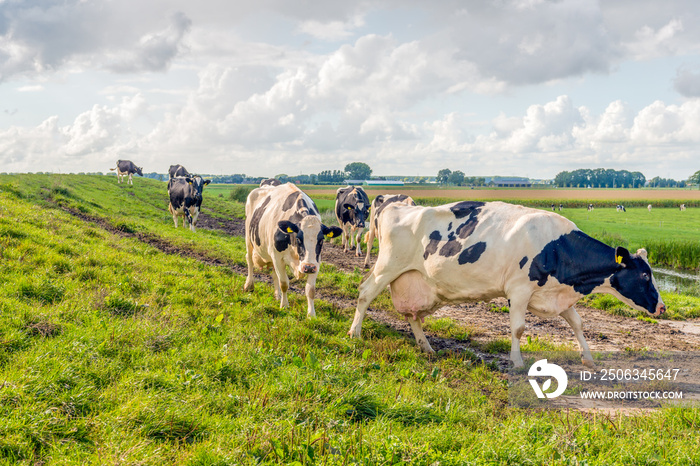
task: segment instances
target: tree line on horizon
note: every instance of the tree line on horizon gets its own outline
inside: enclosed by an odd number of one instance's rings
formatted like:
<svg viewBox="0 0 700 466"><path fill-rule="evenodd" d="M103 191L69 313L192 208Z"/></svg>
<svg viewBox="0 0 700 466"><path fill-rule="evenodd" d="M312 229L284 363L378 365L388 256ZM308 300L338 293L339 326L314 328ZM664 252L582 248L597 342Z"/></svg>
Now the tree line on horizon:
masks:
<svg viewBox="0 0 700 466"><path fill-rule="evenodd" d="M553 181L553 185L558 187L625 188L637 188L646 186L664 188L683 188L694 185L700 185L700 169L691 175L687 180L678 180L662 178L657 176L647 181L645 177L641 172L598 168L599 169L579 169L571 171L563 171L557 174ZM344 170L324 170L317 174L304 174L296 175L278 174L274 177L283 182L292 182L297 184L330 185L342 184L346 180L367 180L371 178L372 169L368 164L361 162L354 162L346 165ZM486 186L486 181L485 177L474 176L470 177L460 170L453 171L446 168L438 171L435 181L443 185L466 186ZM232 184L257 184L267 177L250 177L243 174L231 175L205 175L215 183ZM426 183L429 177L418 177L403 177L404 181L422 184ZM161 180L167 180L168 174L144 173L144 177ZM102 175L102 172L81 172L80 174L89 174ZM374 177L380 180L388 178L382 177Z"/></svg>

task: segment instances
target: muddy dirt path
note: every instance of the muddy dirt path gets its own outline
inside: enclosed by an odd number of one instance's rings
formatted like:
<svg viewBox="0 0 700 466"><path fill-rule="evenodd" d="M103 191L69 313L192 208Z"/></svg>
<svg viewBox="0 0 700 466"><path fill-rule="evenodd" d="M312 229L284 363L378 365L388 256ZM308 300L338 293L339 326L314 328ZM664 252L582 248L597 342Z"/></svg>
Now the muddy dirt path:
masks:
<svg viewBox="0 0 700 466"><path fill-rule="evenodd" d="M688 351L700 349L700 318L683 322L659 320L657 324L630 318L615 316L601 310L580 306L576 307L584 322L584 334L591 349L599 351L618 351L626 349L639 349ZM510 329L509 314L492 311L507 305L506 299L498 299L488 303L465 304L440 308L433 317L449 317L474 329L472 339L480 343L501 339L510 339ZM526 320L527 327L523 341L528 336L560 344L569 344L573 350L578 348L572 330L563 318L543 319L528 313ZM351 252L345 253L340 245L325 244L322 261L333 264L341 270L351 272L357 269L364 271L364 257L357 257ZM200 218L200 227L221 230L232 235L244 235L243 220L238 219L222 221L203 214ZM411 334L410 327L407 323L385 312L369 310L369 316L407 334ZM444 340L436 341L434 335L430 340L435 349L449 349L465 343ZM356 303L343 301L336 304L353 308Z"/></svg>

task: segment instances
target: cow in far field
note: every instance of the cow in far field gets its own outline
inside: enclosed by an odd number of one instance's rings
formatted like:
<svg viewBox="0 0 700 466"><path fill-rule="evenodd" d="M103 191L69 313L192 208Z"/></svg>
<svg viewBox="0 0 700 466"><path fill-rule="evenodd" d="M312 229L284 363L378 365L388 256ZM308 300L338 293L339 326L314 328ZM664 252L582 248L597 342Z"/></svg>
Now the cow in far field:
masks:
<svg viewBox="0 0 700 466"><path fill-rule="evenodd" d="M594 210L594 208L593 204L588 204L587 210L589 211L589 212Z"/></svg>
<svg viewBox="0 0 700 466"><path fill-rule="evenodd" d="M267 186L278 186L282 184L280 180L273 178L271 178L267 179L261 180L260 187Z"/></svg>
<svg viewBox="0 0 700 466"><path fill-rule="evenodd" d="M685 211L686 209L686 205L684 204L680 204L679 208L681 212L682 211Z"/></svg>
<svg viewBox="0 0 700 466"><path fill-rule="evenodd" d="M367 250L364 265L365 268L369 268L371 260L370 261L371 251L375 237L378 238L381 244L381 234L379 230L377 218L381 211L389 205L393 203L400 203L406 205L414 206L416 205L413 199L409 196L402 194L385 194L383 195L378 195L372 202L370 210L369 229L365 237L365 242L367 246Z"/></svg>
<svg viewBox="0 0 700 466"><path fill-rule="evenodd" d="M176 177L169 180L168 185L168 192L170 201L168 209L172 215L176 229L178 226L178 217L183 216L183 227L189 226L194 233L195 228L202 204L204 187L212 181L210 180L204 180L200 175L196 175L185 178Z"/></svg>
<svg viewBox="0 0 700 466"><path fill-rule="evenodd" d="M617 204L616 209L619 212L626 212L626 209L624 205Z"/></svg>
<svg viewBox="0 0 700 466"><path fill-rule="evenodd" d="M335 213L339 224L343 231L342 238L342 243L344 247L344 251L347 252L353 248L353 239L356 243L356 256L361 257L361 247L360 240L362 232L365 227L365 223L369 215L370 205L369 197L361 187L351 186L343 188L339 188L336 193Z"/></svg>
<svg viewBox="0 0 700 466"><path fill-rule="evenodd" d="M184 166L183 166L179 164L175 165L171 165L169 169L169 177L170 179L178 177L187 177L191 176L191 175Z"/></svg>
<svg viewBox="0 0 700 466"><path fill-rule="evenodd" d="M593 359L583 334L581 319L573 306L584 296L594 293L610 294L635 309L656 316L666 311L647 259L647 253L643 248L633 254L623 247L614 248L586 235L572 222L556 213L500 202L481 202L464 201L436 207L409 206L399 203L388 204L377 216L380 235L379 253L373 268L360 285L356 311L349 335L360 338L362 321L371 302L389 285L393 303L397 311L405 316L411 326L418 345L426 352L433 352L421 326L423 319L445 304L486 301L499 297L510 299L511 359L516 367L524 366L520 350L520 339L525 329L525 314L529 311L540 317L549 318L561 315L572 328L581 350L582 363L593 366Z"/></svg>
<svg viewBox="0 0 700 466"><path fill-rule="evenodd" d="M136 173L141 176L143 176L142 169L144 167L138 167L132 162L128 160L118 160L116 168L110 168L110 172L111 171L117 170L118 183L121 183L123 180L123 176L128 175L128 179L127 183L133 185L132 175Z"/></svg>
<svg viewBox="0 0 700 466"><path fill-rule="evenodd" d="M314 317L315 284L320 267L322 249L325 238L330 238L340 235L342 231L339 227L328 227L322 224L319 210L309 196L292 183L287 183L277 186L265 186L254 189L248 196L245 207L246 215L245 226L246 258L248 273L244 286L244 291L254 291L254 267L265 268L272 266L272 279L275 289L275 297L280 300L280 308L288 307L287 295L289 284L286 267L289 266L298 280L306 275L307 317Z"/></svg>
<svg viewBox="0 0 700 466"><path fill-rule="evenodd" d="M648 212L650 212L652 211L652 204L650 204L647 206Z"/></svg>

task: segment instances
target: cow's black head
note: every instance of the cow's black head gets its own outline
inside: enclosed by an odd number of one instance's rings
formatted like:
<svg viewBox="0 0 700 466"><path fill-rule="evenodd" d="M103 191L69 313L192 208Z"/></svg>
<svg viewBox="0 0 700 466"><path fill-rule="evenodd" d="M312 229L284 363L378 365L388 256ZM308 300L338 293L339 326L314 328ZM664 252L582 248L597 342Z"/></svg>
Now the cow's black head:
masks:
<svg viewBox="0 0 700 466"><path fill-rule="evenodd" d="M647 252L643 249L639 249L636 254L630 254L626 248L618 247L615 251L615 260L619 267L610 278L610 284L622 297L624 302L639 310L645 310L654 315L659 315L665 312L666 308L654 280L651 268L647 261Z"/></svg>
<svg viewBox="0 0 700 466"><path fill-rule="evenodd" d="M198 175L195 175L184 179L191 185L194 190L194 195L196 199L201 199L202 197L204 186L208 185L212 180L206 180L202 179L202 177Z"/></svg>
<svg viewBox="0 0 700 466"><path fill-rule="evenodd" d="M361 228L365 228L365 223L369 215L369 205L365 203L363 199L359 199L353 204L347 203L343 205L349 215L351 223L356 227Z"/></svg>
<svg viewBox="0 0 700 466"><path fill-rule="evenodd" d="M338 227L328 227L322 224L319 217L313 215L309 215L302 218L300 222L296 223L288 220L278 222L278 231L275 235L275 248L280 252L284 251L290 246L294 246L299 258L299 268L298 272L305 274L316 273L320 265L320 258L324 239L339 236L343 231Z"/></svg>
<svg viewBox="0 0 700 466"><path fill-rule="evenodd" d="M143 176L143 175L142 171L143 167L136 167L135 165L135 170L138 175Z"/></svg>

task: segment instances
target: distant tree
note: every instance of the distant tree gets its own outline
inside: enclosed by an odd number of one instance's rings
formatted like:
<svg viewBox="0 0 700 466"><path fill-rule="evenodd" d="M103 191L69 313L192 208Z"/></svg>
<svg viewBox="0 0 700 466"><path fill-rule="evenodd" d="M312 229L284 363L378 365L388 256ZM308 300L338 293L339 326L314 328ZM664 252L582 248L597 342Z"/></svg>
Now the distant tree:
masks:
<svg viewBox="0 0 700 466"><path fill-rule="evenodd" d="M700 187L700 170L699 170L689 177L688 182L689 184L698 185L699 189Z"/></svg>
<svg viewBox="0 0 700 466"><path fill-rule="evenodd" d="M449 178L452 172L450 169L446 168L439 171L438 170L437 178L436 178L438 183L442 184L446 184L449 182Z"/></svg>
<svg viewBox="0 0 700 466"><path fill-rule="evenodd" d="M453 184L458 186L462 184L463 183L465 179L465 175L462 171L458 170L457 170L455 171L454 171L450 174L448 179L450 184Z"/></svg>
<svg viewBox="0 0 700 466"><path fill-rule="evenodd" d="M367 180L371 177L372 170L368 164L361 162L354 162L346 165L344 170L347 174L348 178L354 180Z"/></svg>

